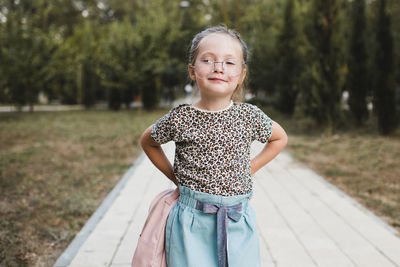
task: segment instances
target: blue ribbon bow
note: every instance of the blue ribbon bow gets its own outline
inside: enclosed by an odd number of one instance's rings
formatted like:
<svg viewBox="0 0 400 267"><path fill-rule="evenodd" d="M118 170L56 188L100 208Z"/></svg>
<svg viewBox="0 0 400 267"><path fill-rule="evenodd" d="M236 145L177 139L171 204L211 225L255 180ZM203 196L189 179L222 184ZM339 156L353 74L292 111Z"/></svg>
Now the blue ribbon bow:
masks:
<svg viewBox="0 0 400 267"><path fill-rule="evenodd" d="M218 267L227 267L228 265L227 245L228 223L228 217L236 222L240 220L242 208L242 202L236 205L230 206L221 206L207 203L203 203L198 200L196 207L196 209L200 210L207 214L217 214L217 247L218 263Z"/></svg>

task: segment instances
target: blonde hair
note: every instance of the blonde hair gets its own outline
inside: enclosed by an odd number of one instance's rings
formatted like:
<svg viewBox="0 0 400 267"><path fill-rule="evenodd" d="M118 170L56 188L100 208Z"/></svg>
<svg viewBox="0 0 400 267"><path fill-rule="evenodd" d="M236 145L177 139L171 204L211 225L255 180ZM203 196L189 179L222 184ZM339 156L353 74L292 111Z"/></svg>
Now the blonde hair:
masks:
<svg viewBox="0 0 400 267"><path fill-rule="evenodd" d="M247 68L247 64L248 48L246 44L240 36L240 34L235 31L224 26L215 26L206 29L202 31L195 35L192 41L188 52L189 64L193 66L197 58L199 50L200 42L207 36L214 33L218 33L227 34L235 40L239 41L241 45L242 49L243 60L246 70ZM238 102L242 102L244 93L243 92L243 83L239 84L233 93L231 97L233 101Z"/></svg>

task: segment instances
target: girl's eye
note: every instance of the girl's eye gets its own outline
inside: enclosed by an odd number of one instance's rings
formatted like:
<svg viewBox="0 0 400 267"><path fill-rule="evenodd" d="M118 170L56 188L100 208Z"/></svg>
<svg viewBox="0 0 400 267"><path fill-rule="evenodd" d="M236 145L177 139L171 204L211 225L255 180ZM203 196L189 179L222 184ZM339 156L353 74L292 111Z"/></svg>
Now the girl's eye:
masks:
<svg viewBox="0 0 400 267"><path fill-rule="evenodd" d="M209 59L201 59L200 61L204 63L209 63L212 61Z"/></svg>

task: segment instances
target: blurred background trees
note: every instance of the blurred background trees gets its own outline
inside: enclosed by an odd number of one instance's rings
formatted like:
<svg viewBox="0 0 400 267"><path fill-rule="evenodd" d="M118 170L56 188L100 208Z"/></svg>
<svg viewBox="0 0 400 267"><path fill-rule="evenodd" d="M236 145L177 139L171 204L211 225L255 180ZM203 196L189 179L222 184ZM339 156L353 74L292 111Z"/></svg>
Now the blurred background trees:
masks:
<svg viewBox="0 0 400 267"><path fill-rule="evenodd" d="M396 87L394 75L395 75L395 67L393 35L391 29L391 19L386 7L386 0L378 0L376 4L377 5L375 29L376 46L373 61L375 66L380 66L375 70L373 78L374 98L374 104L378 119L379 128L382 133L387 134L393 131L396 127L398 123L396 113Z"/></svg>
<svg viewBox="0 0 400 267"><path fill-rule="evenodd" d="M359 125L363 124L369 116L377 116L380 131L385 134L395 130L398 125L400 102L400 72L400 2L396 0L283 0L279 1L261 0L193 0L187 1L141 0L61 0L55 1L33 0L5 0L0 3L0 103L20 106L37 104L39 94L43 94L52 102L68 104L82 104L89 108L99 102L106 103L110 109L117 110L131 105L134 100L141 101L145 108L154 108L162 101L170 101L184 92L184 85L189 82L186 71L187 62L186 53L193 35L208 26L222 24L237 29L245 39L250 50L247 90L257 96L257 101L273 106L289 116L303 112L320 124L332 129L350 119ZM343 101L344 92L348 92L348 101Z"/></svg>
<svg viewBox="0 0 400 267"><path fill-rule="evenodd" d="M278 94L277 107L281 112L292 116L295 110L296 102L300 89L300 78L304 64L300 50L301 40L299 36L300 31L299 26L298 15L295 13L297 9L296 6L297 1L293 0L287 0L284 7L283 24L282 29L278 37L278 41L276 46L277 56L278 81L276 86Z"/></svg>
<svg viewBox="0 0 400 267"><path fill-rule="evenodd" d="M365 8L366 4L364 0L354 0L350 5L350 32L349 37L348 58L347 62L348 66L347 84L349 95L348 103L351 111L357 123L360 125L368 118L367 99L368 89L369 83L368 62L366 47L366 14Z"/></svg>
<svg viewBox="0 0 400 267"><path fill-rule="evenodd" d="M304 73L306 82L303 86L303 96L306 113L315 119L320 124L325 124L332 129L341 120L342 114L341 104L343 71L342 73L343 65L342 47L343 41L341 31L340 0L331 0L325 1L313 0L305 22L305 33L308 45L306 52L307 61L305 65Z"/></svg>

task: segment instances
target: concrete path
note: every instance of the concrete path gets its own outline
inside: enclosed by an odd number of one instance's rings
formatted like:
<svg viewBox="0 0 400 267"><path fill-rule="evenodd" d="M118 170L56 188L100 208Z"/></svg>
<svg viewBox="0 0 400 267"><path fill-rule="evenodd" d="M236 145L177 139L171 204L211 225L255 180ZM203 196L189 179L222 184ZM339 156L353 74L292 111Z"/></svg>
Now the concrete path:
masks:
<svg viewBox="0 0 400 267"><path fill-rule="evenodd" d="M251 202L256 211L257 216L263 266L296 267L387 267L400 266L400 239L397 232L335 187L328 183L315 173L293 160L287 152L283 152L274 160L255 175L254 196ZM110 266L115 267L129 267L135 249L138 237L145 220L150 202L157 193L173 186L159 171L155 169L147 158L142 155L135 165L125 176L58 260L55 266L84 267ZM163 147L172 161L175 146L170 143ZM257 153L263 146L259 143L253 143L252 154Z"/></svg>

